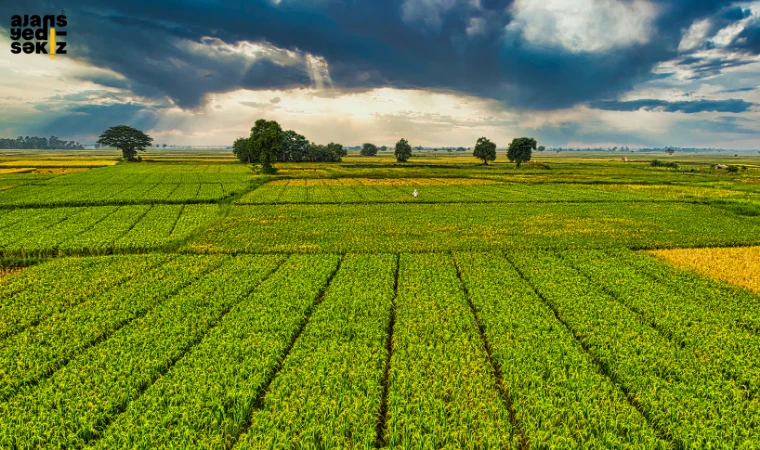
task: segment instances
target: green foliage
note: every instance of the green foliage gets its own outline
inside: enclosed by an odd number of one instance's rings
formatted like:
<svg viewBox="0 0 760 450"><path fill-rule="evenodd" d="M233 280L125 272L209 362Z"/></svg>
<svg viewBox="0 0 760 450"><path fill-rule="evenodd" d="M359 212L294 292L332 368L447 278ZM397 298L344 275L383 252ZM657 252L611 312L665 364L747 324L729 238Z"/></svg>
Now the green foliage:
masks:
<svg viewBox="0 0 760 450"><path fill-rule="evenodd" d="M513 409L520 414L521 429L532 448L551 448L561 442L571 448L591 449L636 447L647 448L663 448L665 443L659 440L644 418L627 400L616 384L598 370L593 359L579 346L572 332L558 323L554 313L503 255L486 253L457 253L455 258L470 299L481 323L496 366L502 368L503 382L514 400ZM535 395L535 389L541 385L541 395Z"/></svg>
<svg viewBox="0 0 760 450"><path fill-rule="evenodd" d="M233 145L233 154L237 157L240 162L246 164L254 162L251 160L252 156L249 150L248 138L239 137L241 138L236 139Z"/></svg>
<svg viewBox="0 0 760 450"><path fill-rule="evenodd" d="M376 156L378 151L378 147L373 144L369 143L364 143L361 150L360 151L360 155L363 156Z"/></svg>
<svg viewBox="0 0 760 450"><path fill-rule="evenodd" d="M510 414L494 379L493 370L453 262L448 255L430 253L414 255L401 255L393 343L393 353L390 361L387 428L383 430L388 448L404 448L406 443L427 442L426 448L497 448L501 449L516 448L517 439L510 423Z"/></svg>
<svg viewBox="0 0 760 450"><path fill-rule="evenodd" d="M106 425L114 419L114 411L124 411L131 399L136 397L159 378L197 343L239 302L248 298L251 291L276 267L277 256L240 256L233 258L228 256L222 267L162 302L141 317L120 328L98 346L89 348L31 390L20 392L0 406L0 415L3 419L3 426L0 430L0 446L7 447L22 444L26 447L83 447L104 431ZM236 283L228 282L233 276Z"/></svg>
<svg viewBox="0 0 760 450"><path fill-rule="evenodd" d="M282 150L278 156L278 161L286 162L285 161L299 162L308 160L309 150L309 142L303 135L299 134L292 130L288 130L283 133L283 141Z"/></svg>
<svg viewBox="0 0 760 450"><path fill-rule="evenodd" d="M664 162L656 159L651 161L650 165L653 167L663 167L667 168L678 169L679 165L676 163L671 161L669 162Z"/></svg>
<svg viewBox="0 0 760 450"><path fill-rule="evenodd" d="M757 295L668 266L630 248L760 245L760 188L747 173L740 181L704 170L690 174L625 165L554 160L552 174L534 169L516 177L506 166L481 167L462 155L458 166L440 162L410 165L293 163L282 177L258 177L242 164L125 164L68 174L0 174L0 259L52 257L0 280L0 448L460 448L683 449L759 447L760 313ZM340 159L346 152L339 144L311 145L298 157L291 148L303 148L305 137L286 131L279 160Z"/></svg>
<svg viewBox="0 0 760 450"><path fill-rule="evenodd" d="M18 209L0 212L0 219L20 225L0 232L0 254L7 256L57 256L70 254L99 255L117 252L130 252L165 249L179 243L197 229L220 217L220 208L216 205L133 205L129 206L45 208L39 209Z"/></svg>
<svg viewBox="0 0 760 450"><path fill-rule="evenodd" d="M540 194L531 193L531 186L525 188L525 200L507 204L469 203L460 201L455 204L434 203L282 205L236 206L222 222L206 233L198 236L190 248L210 248L232 252L315 251L332 252L405 252L483 250L518 247L529 248L597 248L614 247L649 248L687 246L760 245L760 222L731 214L720 214L716 208L701 204L669 202L613 201L580 202L566 201L540 201ZM559 186L555 195L561 199L563 190ZM466 220L467 227L452 226ZM420 190L423 197L427 194L427 187ZM406 196L410 198L412 189L407 189Z"/></svg>
<svg viewBox="0 0 760 450"><path fill-rule="evenodd" d="M277 172L273 167L274 161L285 162L340 162L347 152L341 144L331 143L324 145L320 145L310 142L302 135L290 130L283 132L275 121L267 121L260 118L256 123L249 138L239 138L233 146L233 152L240 161L246 163L258 163L262 165L261 174L273 174Z"/></svg>
<svg viewBox="0 0 760 450"><path fill-rule="evenodd" d="M253 412L250 429L239 439L241 448L373 448L375 441L375 430L382 399L382 385L378 382L387 360L386 344L394 291L395 255L346 255L321 302L314 312L258 409ZM299 403L299 408L282 407ZM252 358L258 368L263 365Z"/></svg>
<svg viewBox="0 0 760 450"><path fill-rule="evenodd" d="M691 290L680 299L672 294L672 289L658 289L657 281L645 276L636 276L632 269L601 272L589 277L573 267L574 256L567 262L552 252L534 251L518 251L507 254L509 258L547 303L603 370L623 391L635 395L636 403L662 436L668 436L674 448L703 448L717 445L724 448L752 447L758 443L750 425L760 418L757 408L751 405L753 395L746 390L746 385L726 374L714 353L728 350L732 345L722 342L725 336L715 323L712 308L705 308L707 315L701 317L678 310L680 301L691 305L700 303L692 298ZM695 347L699 341L704 343L710 333L720 344L706 352ZM683 341L679 332L685 328L692 328L689 341ZM584 268L591 270L595 263L582 263ZM737 336L744 342L743 334L731 326ZM606 255L596 261L609 260L612 256ZM605 265L620 266L614 260ZM647 295L650 290L660 295ZM742 361L736 352L733 357ZM579 259L585 258L585 250Z"/></svg>
<svg viewBox="0 0 760 450"><path fill-rule="evenodd" d="M249 152L251 161L261 163L264 173L270 173L273 168L273 164L277 161L278 155L282 150L284 138L282 129L276 121L268 121L264 119L259 119L252 128L248 144Z"/></svg>
<svg viewBox="0 0 760 450"><path fill-rule="evenodd" d="M270 272L281 257L242 256L242 261L226 268L227 274L236 278L237 283L225 283L227 289L240 295L232 308L202 342L184 355L168 374L157 381L116 420L95 448L107 449L140 446L156 448L183 447L209 448L230 447L248 424L260 397L279 367L292 340L298 336L299 329L307 320L338 261L336 256L323 257L304 255L291 258L266 279L262 268ZM174 418L174 426L165 426L166 417ZM256 270L244 270L244 262L253 265ZM256 286L262 280L261 285L249 295L244 292ZM254 280L247 280L246 275L253 276Z"/></svg>
<svg viewBox="0 0 760 450"><path fill-rule="evenodd" d="M340 162L347 152L341 144L331 143L325 145L321 145L310 143L307 158L308 161L315 162Z"/></svg>
<svg viewBox="0 0 760 450"><path fill-rule="evenodd" d="M0 205L21 207L40 206L97 206L143 204L181 204L218 202L230 196L243 192L249 188L249 182L252 178L251 172L237 165L217 166L213 172L201 165L172 164L164 165L119 165L94 169L51 179L46 184L30 183L11 190L0 190Z"/></svg>
<svg viewBox="0 0 760 450"><path fill-rule="evenodd" d="M510 162L515 162L518 169L524 162L530 161L532 154L532 150L537 149L537 141L532 138L523 137L519 138L515 138L509 145L507 151L507 156Z"/></svg>
<svg viewBox="0 0 760 450"><path fill-rule="evenodd" d="M122 278L126 282L107 285L110 289L92 289L91 280L84 280L84 286L91 287L92 296L69 303L65 309L58 308L36 326L27 328L5 340L0 346L0 362L8 369L0 374L0 399L13 393L22 385L36 382L61 367L70 358L132 320L144 314L162 300L194 281L205 272L217 266L219 262L217 258L186 256L173 258L160 254L153 254L146 257L104 258L112 264L119 264L126 273ZM35 300L52 309L59 301L48 294ZM8 364L9 361L24 361L23 364Z"/></svg>
<svg viewBox="0 0 760 450"><path fill-rule="evenodd" d="M494 161L496 158L496 144L492 142L488 139L484 137L478 139L473 152L473 156L477 158L482 160L484 165L488 165L488 161Z"/></svg>
<svg viewBox="0 0 760 450"><path fill-rule="evenodd" d="M141 131L126 125L119 125L108 129L100 135L97 143L105 146L117 148L122 151L123 158L129 161L137 161L136 157L137 151L141 151L145 152L147 147L150 147L153 140L150 136Z"/></svg>
<svg viewBox="0 0 760 450"><path fill-rule="evenodd" d="M734 174L739 172L739 167L735 165L730 165L726 168L726 172Z"/></svg>
<svg viewBox="0 0 760 450"><path fill-rule="evenodd" d="M412 149L407 140L402 138L396 143L394 155L395 155L397 162L407 162L410 157L411 157L412 153Z"/></svg>

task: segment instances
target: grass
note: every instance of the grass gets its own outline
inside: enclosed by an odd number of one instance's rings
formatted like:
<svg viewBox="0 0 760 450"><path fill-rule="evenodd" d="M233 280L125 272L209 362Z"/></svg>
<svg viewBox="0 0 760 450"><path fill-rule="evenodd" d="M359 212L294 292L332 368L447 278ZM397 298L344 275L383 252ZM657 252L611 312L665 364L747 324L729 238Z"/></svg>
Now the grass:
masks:
<svg viewBox="0 0 760 450"><path fill-rule="evenodd" d="M569 153L537 154L535 159L551 169L528 163L518 170L502 158L485 167L466 153L425 152L400 165L387 153L369 159L351 154L341 163L280 164L277 176L260 177L224 150L151 150L140 164L118 162L113 150L56 153L0 152L0 422L0 448L263 448L454 449L759 448L760 343L760 155L630 154L627 164L616 154ZM733 175L710 167L725 162L749 167ZM679 171L649 167L653 158L679 163Z"/></svg>

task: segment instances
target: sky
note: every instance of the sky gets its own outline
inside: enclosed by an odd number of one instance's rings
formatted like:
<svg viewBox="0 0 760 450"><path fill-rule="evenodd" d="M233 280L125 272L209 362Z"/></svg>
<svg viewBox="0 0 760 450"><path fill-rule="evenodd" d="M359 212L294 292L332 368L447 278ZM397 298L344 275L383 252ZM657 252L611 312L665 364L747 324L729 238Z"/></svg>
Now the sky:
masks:
<svg viewBox="0 0 760 450"><path fill-rule="evenodd" d="M159 145L231 145L235 138L248 135L256 119L272 119L318 143L393 145L402 136L414 146L471 146L483 135L504 148L513 137L531 136L547 147L704 147L760 149L760 1L654 0L110 0L22 1L0 0L0 49L0 98L0 138L22 135L51 136L92 144L107 127L125 124L147 131ZM16 14L60 14L67 15L66 56L11 54L11 17Z"/></svg>

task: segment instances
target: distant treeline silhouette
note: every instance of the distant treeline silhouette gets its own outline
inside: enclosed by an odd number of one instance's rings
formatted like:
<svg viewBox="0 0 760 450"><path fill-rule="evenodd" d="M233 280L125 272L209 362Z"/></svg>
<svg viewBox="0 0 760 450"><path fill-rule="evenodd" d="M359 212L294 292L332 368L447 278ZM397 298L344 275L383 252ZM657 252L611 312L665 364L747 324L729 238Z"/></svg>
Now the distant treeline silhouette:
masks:
<svg viewBox="0 0 760 450"><path fill-rule="evenodd" d="M0 138L0 149L73 149L80 150L85 148L78 142L62 140L55 136L51 136L50 138L42 137L20 136L14 139Z"/></svg>

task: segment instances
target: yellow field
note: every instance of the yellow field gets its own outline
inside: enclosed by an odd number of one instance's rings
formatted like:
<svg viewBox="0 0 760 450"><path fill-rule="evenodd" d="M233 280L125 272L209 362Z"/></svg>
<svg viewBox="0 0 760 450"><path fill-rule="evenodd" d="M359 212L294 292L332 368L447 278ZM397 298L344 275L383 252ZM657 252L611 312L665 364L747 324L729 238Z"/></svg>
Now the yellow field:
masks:
<svg viewBox="0 0 760 450"><path fill-rule="evenodd" d="M747 288L755 292L760 292L760 247L741 247L737 248L714 248L658 250L648 252L680 268L695 271L701 274Z"/></svg>
<svg viewBox="0 0 760 450"><path fill-rule="evenodd" d="M49 167L94 167L111 166L117 164L117 160L95 159L53 159L49 160L43 159L32 160L26 159L24 160L9 160L0 162L0 166L19 168L20 167L44 168Z"/></svg>
<svg viewBox="0 0 760 450"><path fill-rule="evenodd" d="M34 168L0 168L0 174L11 174L28 173L32 172L36 169Z"/></svg>

